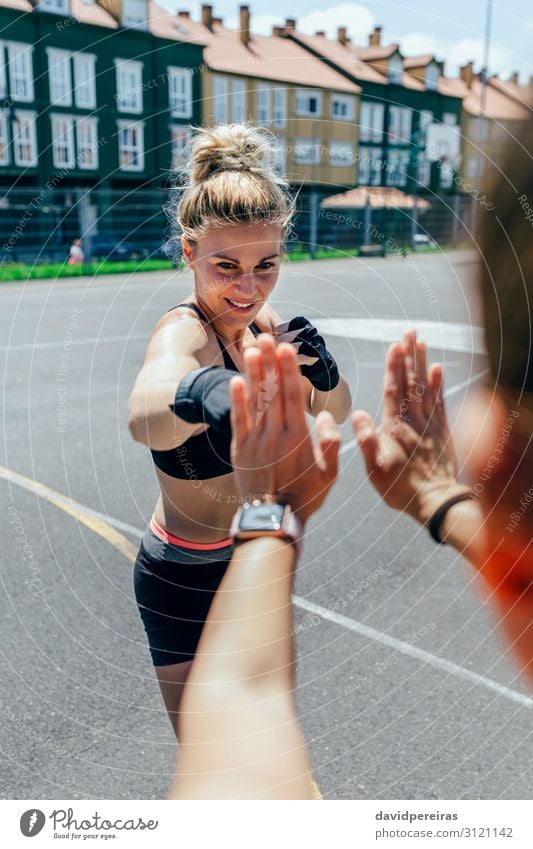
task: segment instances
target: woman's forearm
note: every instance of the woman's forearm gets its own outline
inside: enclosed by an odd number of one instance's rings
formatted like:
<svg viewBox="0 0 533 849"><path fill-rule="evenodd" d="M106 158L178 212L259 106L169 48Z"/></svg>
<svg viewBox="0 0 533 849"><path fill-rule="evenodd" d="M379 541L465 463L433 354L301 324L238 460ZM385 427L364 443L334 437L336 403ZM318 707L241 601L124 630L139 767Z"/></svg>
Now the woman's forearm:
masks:
<svg viewBox="0 0 533 849"><path fill-rule="evenodd" d="M310 398L310 410L312 415L315 416L323 410L329 411L334 417L336 421L339 425L345 421L351 409L352 402L350 390L347 382L341 374L339 382L335 388L329 392L322 392L313 387Z"/></svg>

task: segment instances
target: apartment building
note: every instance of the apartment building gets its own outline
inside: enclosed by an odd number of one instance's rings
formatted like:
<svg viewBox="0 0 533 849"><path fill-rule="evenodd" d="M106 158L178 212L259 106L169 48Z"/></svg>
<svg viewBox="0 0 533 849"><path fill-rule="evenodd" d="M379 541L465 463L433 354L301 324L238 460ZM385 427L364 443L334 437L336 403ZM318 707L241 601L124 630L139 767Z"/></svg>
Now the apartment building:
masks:
<svg viewBox="0 0 533 849"><path fill-rule="evenodd" d="M338 27L336 39L327 38L324 32L318 31L312 36L298 32L295 20L287 19L283 35L362 88L359 135L358 166L358 185L397 187L420 192L425 190L440 191L453 189L453 169L436 166L428 154L427 135L431 124L460 125L461 96L445 89L442 63L433 56L404 57L398 44L382 44L382 27L373 28L366 47L354 45L345 26Z"/></svg>

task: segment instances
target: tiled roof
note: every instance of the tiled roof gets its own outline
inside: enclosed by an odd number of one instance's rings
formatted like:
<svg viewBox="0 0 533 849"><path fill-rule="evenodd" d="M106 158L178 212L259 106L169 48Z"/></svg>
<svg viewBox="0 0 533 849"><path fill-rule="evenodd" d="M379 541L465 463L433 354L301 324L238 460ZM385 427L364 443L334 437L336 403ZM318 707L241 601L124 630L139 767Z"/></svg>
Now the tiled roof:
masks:
<svg viewBox="0 0 533 849"><path fill-rule="evenodd" d="M524 120L531 117L531 110L519 103L494 84L494 80L491 79L486 87L485 108L485 115L490 118L503 121L516 120ZM478 78L474 77L471 88L467 86L465 82L459 78L442 78L439 88L443 93L462 98L463 109L470 115L476 117L481 115L482 84Z"/></svg>
<svg viewBox="0 0 533 849"><path fill-rule="evenodd" d="M321 207L328 208L363 208L369 204L374 208L413 208L416 200L418 209L426 209L430 204L422 198L410 195L396 188L361 186L336 195L330 196L322 201Z"/></svg>
<svg viewBox="0 0 533 849"><path fill-rule="evenodd" d="M404 68L413 68L424 67L429 64L433 61L436 61L434 56L431 54L423 54L425 55L408 57L403 60L403 64Z"/></svg>
<svg viewBox="0 0 533 849"><path fill-rule="evenodd" d="M149 29L151 33L158 37L192 43L202 46L206 44L206 40L201 31L197 31L192 27L188 26L191 22L183 17L179 18L152 0L148 0L148 9Z"/></svg>
<svg viewBox="0 0 533 849"><path fill-rule="evenodd" d="M349 73L361 81L373 82L384 85L388 83L386 77L359 59L353 45L349 43L345 45L324 36L312 36L292 31L289 38L294 41L310 48L336 64L341 69Z"/></svg>
<svg viewBox="0 0 533 849"><path fill-rule="evenodd" d="M230 30L219 24L214 23L212 31L201 23L181 15L176 17L180 25L192 35L205 41L204 62L211 70L276 81L293 83L355 94L361 91L360 87L346 78L340 73L330 68L291 39L275 36L257 36L252 34L247 46L241 40L239 31Z"/></svg>
<svg viewBox="0 0 533 849"><path fill-rule="evenodd" d="M359 58L365 61L371 61L389 58L394 54L399 51L399 44L391 44L387 46L357 47L354 48Z"/></svg>

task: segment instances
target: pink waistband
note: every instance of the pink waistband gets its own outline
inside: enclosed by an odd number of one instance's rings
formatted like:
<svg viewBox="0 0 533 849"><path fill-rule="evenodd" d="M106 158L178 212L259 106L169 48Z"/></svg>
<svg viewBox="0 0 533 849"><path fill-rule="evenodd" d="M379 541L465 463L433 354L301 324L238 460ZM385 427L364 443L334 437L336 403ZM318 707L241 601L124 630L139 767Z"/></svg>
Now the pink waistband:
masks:
<svg viewBox="0 0 533 849"><path fill-rule="evenodd" d="M217 542L209 543L199 543L186 540L169 533L159 525L152 515L150 522L150 527L154 534L163 541L185 548L196 550L214 550L224 548L234 543L231 537Z"/></svg>

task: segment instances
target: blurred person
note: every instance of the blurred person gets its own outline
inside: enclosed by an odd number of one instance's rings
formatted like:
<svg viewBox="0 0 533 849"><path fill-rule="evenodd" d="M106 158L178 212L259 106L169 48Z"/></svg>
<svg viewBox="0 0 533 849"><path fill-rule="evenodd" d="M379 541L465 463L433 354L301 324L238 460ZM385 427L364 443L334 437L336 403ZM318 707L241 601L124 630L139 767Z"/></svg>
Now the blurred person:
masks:
<svg viewBox="0 0 533 849"><path fill-rule="evenodd" d="M82 244L82 240L76 237L73 241L70 248L69 253L67 264L72 265L78 265L83 264L84 260L84 254Z"/></svg>
<svg viewBox="0 0 533 849"><path fill-rule="evenodd" d="M457 481L457 463L445 411L442 387L442 367L436 363L427 372L425 346L411 333L389 349L386 366L382 423L379 435L369 414L361 410L354 412L353 423L370 480L389 506L405 512L427 527L436 541L451 544L476 567L525 674L533 681L533 320L533 120L510 147L506 164L489 191L494 208L483 212L480 233L480 259L479 286L490 372L486 385L473 393L456 429L473 486L466 486Z"/></svg>
<svg viewBox="0 0 533 849"><path fill-rule="evenodd" d="M231 381L234 482L243 504L231 526L235 545L231 561L212 604L185 689L179 718L180 762L171 797L185 799L317 799L307 747L295 715L295 675L291 595L300 542L308 518L320 507L336 478L340 440L332 414L324 411L316 418L317 444L314 448L305 417L304 394L294 349L286 343L276 348L273 338L262 334L257 340L259 348L245 351L246 383L241 376ZM262 397L261 382L268 378L276 389L266 403Z"/></svg>
<svg viewBox="0 0 533 849"><path fill-rule="evenodd" d="M129 400L129 429L134 439L150 447L161 491L150 524L140 546L134 572L135 593L164 701L175 731L182 687L187 677L209 607L234 551L229 529L239 497L230 457L231 438L229 387L231 378L243 368L245 350L256 344L257 335L265 330L296 347L306 410L313 416L326 409L341 423L351 408L350 391L322 337L305 317L298 316L284 323L268 302L278 279L284 243L290 228L294 207L285 182L275 173L273 139L267 131L235 123L197 131L192 145L187 182L175 211L184 258L194 276L194 289L184 302L168 311L157 323ZM271 389L268 374L261 390L267 398Z"/></svg>

